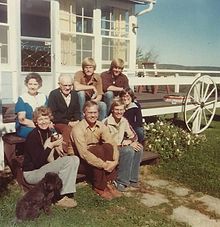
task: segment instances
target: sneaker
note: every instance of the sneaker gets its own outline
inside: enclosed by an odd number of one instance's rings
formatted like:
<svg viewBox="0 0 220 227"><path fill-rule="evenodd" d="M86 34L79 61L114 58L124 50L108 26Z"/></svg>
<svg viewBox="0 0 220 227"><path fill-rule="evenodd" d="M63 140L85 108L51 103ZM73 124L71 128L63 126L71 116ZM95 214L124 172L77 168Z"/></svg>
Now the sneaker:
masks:
<svg viewBox="0 0 220 227"><path fill-rule="evenodd" d="M129 187L132 187L137 189L140 188L140 184L137 182L130 182Z"/></svg>
<svg viewBox="0 0 220 227"><path fill-rule="evenodd" d="M58 201L55 205L67 208L72 208L77 206L77 202L72 198L67 198L69 197L65 196L63 198Z"/></svg>
<svg viewBox="0 0 220 227"><path fill-rule="evenodd" d="M119 191L117 189L114 184L110 183L108 183L107 186L108 189L111 194L114 198L118 198L122 196L123 194Z"/></svg>
<svg viewBox="0 0 220 227"><path fill-rule="evenodd" d="M125 192L127 187L127 186L124 185L116 182L114 182L116 189L121 192Z"/></svg>
<svg viewBox="0 0 220 227"><path fill-rule="evenodd" d="M107 188L106 188L103 190L101 190L97 188L93 188L94 191L101 197L106 200L112 200L113 198L112 194L111 194Z"/></svg>

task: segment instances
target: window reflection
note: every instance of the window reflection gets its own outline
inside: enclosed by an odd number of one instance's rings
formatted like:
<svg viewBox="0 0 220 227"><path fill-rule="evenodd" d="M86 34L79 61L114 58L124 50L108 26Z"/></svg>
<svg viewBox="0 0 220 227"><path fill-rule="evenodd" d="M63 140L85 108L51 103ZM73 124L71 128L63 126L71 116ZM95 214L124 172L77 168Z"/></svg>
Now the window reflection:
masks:
<svg viewBox="0 0 220 227"><path fill-rule="evenodd" d="M29 71L46 72L50 72L51 70L51 43L49 42L36 41L32 41L22 40L21 43L21 54L22 60L21 58L22 71Z"/></svg>
<svg viewBox="0 0 220 227"><path fill-rule="evenodd" d="M7 23L7 5L5 4L1 4L1 1L0 4L0 23Z"/></svg>
<svg viewBox="0 0 220 227"><path fill-rule="evenodd" d="M38 0L40 1L32 0L21 0L21 35L23 36L36 37L46 38L50 38L50 1L46 1Z"/></svg>

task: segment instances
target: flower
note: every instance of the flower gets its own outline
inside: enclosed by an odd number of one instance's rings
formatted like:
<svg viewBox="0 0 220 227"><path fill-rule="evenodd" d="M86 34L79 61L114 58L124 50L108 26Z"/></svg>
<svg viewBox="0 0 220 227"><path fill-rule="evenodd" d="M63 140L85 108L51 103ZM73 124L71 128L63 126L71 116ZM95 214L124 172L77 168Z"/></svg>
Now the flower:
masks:
<svg viewBox="0 0 220 227"><path fill-rule="evenodd" d="M146 150L160 154L161 159L166 160L175 158L177 159L183 156L184 153L197 148L202 145L202 143L206 141L206 139L205 135L196 135L186 131L168 122L159 120L155 123L146 124L144 125L145 131L145 136L147 143L146 147L145 145Z"/></svg>

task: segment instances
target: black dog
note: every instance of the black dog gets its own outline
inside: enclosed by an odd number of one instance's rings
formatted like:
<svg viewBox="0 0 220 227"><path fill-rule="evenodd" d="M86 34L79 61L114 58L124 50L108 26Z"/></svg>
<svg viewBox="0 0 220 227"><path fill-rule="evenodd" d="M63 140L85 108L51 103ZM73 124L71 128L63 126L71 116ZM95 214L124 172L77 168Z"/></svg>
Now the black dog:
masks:
<svg viewBox="0 0 220 227"><path fill-rule="evenodd" d="M32 220L40 215L40 210L44 210L45 213L49 215L50 213L50 208L51 204L56 202L59 198L62 187L63 186L62 181L56 173L55 173L50 172L46 173L44 178L33 188L29 191L17 202L16 209L16 217L18 222L20 222L26 220Z"/></svg>

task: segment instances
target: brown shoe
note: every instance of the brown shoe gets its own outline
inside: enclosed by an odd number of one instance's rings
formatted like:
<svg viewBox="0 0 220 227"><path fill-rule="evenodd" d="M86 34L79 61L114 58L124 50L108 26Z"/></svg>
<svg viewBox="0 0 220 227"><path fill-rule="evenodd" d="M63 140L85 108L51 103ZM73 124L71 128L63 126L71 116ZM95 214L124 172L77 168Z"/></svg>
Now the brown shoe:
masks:
<svg viewBox="0 0 220 227"><path fill-rule="evenodd" d="M55 205L67 208L72 208L77 206L77 202L72 198L67 198L69 197L65 196L63 198L58 201Z"/></svg>
<svg viewBox="0 0 220 227"><path fill-rule="evenodd" d="M108 189L111 194L114 198L117 198L122 197L123 194L119 191L117 190L114 184L110 183L108 183L107 186Z"/></svg>
<svg viewBox="0 0 220 227"><path fill-rule="evenodd" d="M106 200L112 200L113 199L112 195L108 190L106 187L104 190L101 190L97 188L93 188L94 191L101 197Z"/></svg>

